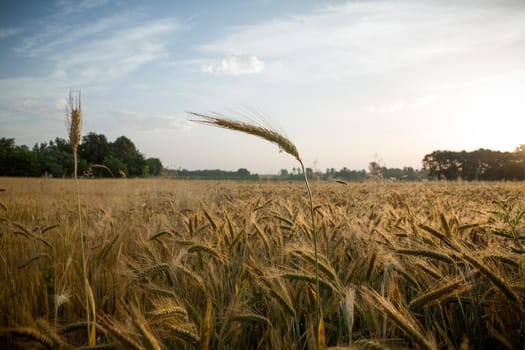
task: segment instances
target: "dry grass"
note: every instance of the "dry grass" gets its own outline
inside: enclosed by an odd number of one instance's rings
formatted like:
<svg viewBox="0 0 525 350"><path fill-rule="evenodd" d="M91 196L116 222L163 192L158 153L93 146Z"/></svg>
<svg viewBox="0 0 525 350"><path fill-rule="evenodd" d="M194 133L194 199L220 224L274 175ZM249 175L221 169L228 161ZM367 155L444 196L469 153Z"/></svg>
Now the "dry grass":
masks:
<svg viewBox="0 0 525 350"><path fill-rule="evenodd" d="M304 349L317 347L318 329L314 329L315 303L320 301L326 346L353 348L524 348L525 259L515 240L523 234L525 223L506 222L492 211L502 210L492 201L510 197L525 198L525 189L521 183L349 183L346 187L337 183L317 182L312 185L316 195L316 224L319 236L319 293L314 292L315 268L309 221L309 204L302 183L283 182L190 181L186 180L80 180L81 212L85 230L87 271L97 315L97 344L106 348L195 349L229 348L234 349ZM0 342L6 349L35 348L67 348L87 346L84 289L80 256L78 213L69 203L77 195L71 180L0 178L0 204ZM492 233L513 231L512 239ZM515 200L516 208L523 208L525 203Z"/></svg>

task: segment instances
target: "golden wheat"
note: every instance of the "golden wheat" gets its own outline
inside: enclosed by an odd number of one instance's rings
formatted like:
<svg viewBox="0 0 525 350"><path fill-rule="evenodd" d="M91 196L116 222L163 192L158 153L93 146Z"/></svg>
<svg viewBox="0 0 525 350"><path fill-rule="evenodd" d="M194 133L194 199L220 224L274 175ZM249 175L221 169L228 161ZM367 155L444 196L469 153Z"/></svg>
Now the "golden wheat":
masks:
<svg viewBox="0 0 525 350"><path fill-rule="evenodd" d="M274 130L264 127L231 119L225 118L217 114L209 115L204 115L204 114L189 112L195 116L201 118L198 122L211 124L219 127L238 131L259 137L277 145L278 145L281 150L291 155L300 162L302 162L296 147L290 140Z"/></svg>
<svg viewBox="0 0 525 350"><path fill-rule="evenodd" d="M320 293L315 292L314 254L303 184L292 182L238 182L130 179L125 184L112 179L96 181L78 179L82 187L82 223L85 234L89 308L97 309L96 323L86 321L82 264L74 258L80 256L78 212L70 202L76 195L70 181L59 179L2 179L1 199L6 209L0 219L0 292L0 343L8 350L24 347L43 348L91 348L85 330L96 326L97 348L233 348L349 348L456 348L473 347L522 348L525 290L522 255L514 251L512 242L490 233L492 229L510 230L504 221L493 215L493 199L519 193L525 199L525 188L519 183L350 183L343 187L334 182L316 182L316 220L320 238L318 262ZM322 306L318 324L314 322L314 302ZM521 222L516 229L522 230L525 222Z"/></svg>

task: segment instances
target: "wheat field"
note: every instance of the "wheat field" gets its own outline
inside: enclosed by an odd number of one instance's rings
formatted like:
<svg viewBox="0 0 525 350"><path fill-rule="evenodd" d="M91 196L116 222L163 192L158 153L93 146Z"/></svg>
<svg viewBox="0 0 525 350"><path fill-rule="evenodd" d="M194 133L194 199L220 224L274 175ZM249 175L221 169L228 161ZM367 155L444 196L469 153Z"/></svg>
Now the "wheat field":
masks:
<svg viewBox="0 0 525 350"><path fill-rule="evenodd" d="M0 178L0 344L9 349L316 349L321 344L333 349L465 349L525 349L525 262L524 183L419 182L415 183L376 181L357 183L311 182L318 242L319 293L316 293L315 263L309 202L303 183L268 181L198 181L163 179L79 180L80 209L85 251L87 277L90 288L89 305L95 312L96 345L89 344L76 188L73 180ZM315 327L316 303L320 304L322 327Z"/></svg>

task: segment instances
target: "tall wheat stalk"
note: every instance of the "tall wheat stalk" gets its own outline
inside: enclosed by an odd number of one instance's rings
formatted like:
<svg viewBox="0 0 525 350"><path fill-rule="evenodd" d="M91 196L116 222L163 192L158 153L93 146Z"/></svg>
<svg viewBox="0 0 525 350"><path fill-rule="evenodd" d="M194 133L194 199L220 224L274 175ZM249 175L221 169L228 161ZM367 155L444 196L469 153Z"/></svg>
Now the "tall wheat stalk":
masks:
<svg viewBox="0 0 525 350"><path fill-rule="evenodd" d="M78 214L78 222L80 235L81 253L81 261L84 287L85 307L87 315L87 323L88 341L90 346L96 344L95 311L93 294L87 276L87 264L85 250L85 236L83 231L81 215L80 188L78 178L78 147L80 143L82 118L81 113L81 96L80 91L76 96L70 91L68 104L66 107L66 114L68 127L69 139L72 149L74 160L74 170L73 174L76 187L77 206ZM91 313L93 313L93 322L91 322Z"/></svg>
<svg viewBox="0 0 525 350"><path fill-rule="evenodd" d="M313 197L303 162L295 145L289 139L273 129L223 117L217 114L207 115L198 113L190 112L190 114L201 119L194 121L218 127L237 131L256 136L278 145L281 150L291 155L299 162L304 176L304 180L308 195L309 202L314 250L315 268L315 324L317 331L315 333L318 348L324 348L324 322L321 317L322 313L321 310L319 280L318 253L317 240L318 242L317 232L315 224L315 215L313 201Z"/></svg>

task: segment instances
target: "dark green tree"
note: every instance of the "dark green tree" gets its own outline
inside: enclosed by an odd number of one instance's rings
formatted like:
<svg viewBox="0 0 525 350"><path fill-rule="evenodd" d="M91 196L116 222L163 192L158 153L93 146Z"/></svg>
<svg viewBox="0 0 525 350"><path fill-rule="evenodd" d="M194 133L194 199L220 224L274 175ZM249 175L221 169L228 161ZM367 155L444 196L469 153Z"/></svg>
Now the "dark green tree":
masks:
<svg viewBox="0 0 525 350"><path fill-rule="evenodd" d="M147 168L146 167L146 161L144 157L136 148L133 142L128 138L124 136L121 136L112 143L110 145L111 154L125 164L128 171L127 176L145 176Z"/></svg>
<svg viewBox="0 0 525 350"><path fill-rule="evenodd" d="M12 154L15 150L15 139L2 137L0 140L0 176L6 176L10 175L10 158Z"/></svg>
<svg viewBox="0 0 525 350"><path fill-rule="evenodd" d="M93 132L91 132L86 135L82 137L82 141L78 148L79 157L85 160L91 164L102 164L104 160L110 153L110 145L107 140L105 135L101 134L97 134Z"/></svg>
<svg viewBox="0 0 525 350"><path fill-rule="evenodd" d="M150 176L158 176L160 175L163 168L163 165L159 158L149 158L147 159L146 160L146 164L148 168L148 172Z"/></svg>
<svg viewBox="0 0 525 350"><path fill-rule="evenodd" d="M103 164L106 167L111 170L111 175L115 177L121 177L122 175L123 174L127 176L128 170L126 164L124 164L121 160L110 154L104 159Z"/></svg>
<svg viewBox="0 0 525 350"><path fill-rule="evenodd" d="M73 168L73 158L70 144L65 139L57 138L47 143L35 144L32 151L37 159L38 167L38 173L41 175L50 175L54 177L62 177L71 175Z"/></svg>
<svg viewBox="0 0 525 350"><path fill-rule="evenodd" d="M525 180L525 165L521 160L519 152L506 152L494 151L486 149L480 149L473 152L435 151L425 156L423 160L423 168L429 171L429 176L440 179L454 180L460 178L466 180L482 180L486 181L503 180Z"/></svg>
<svg viewBox="0 0 525 350"><path fill-rule="evenodd" d="M14 143L14 139L2 139L0 142L0 176L40 176L38 161L34 153L25 145L17 146Z"/></svg>
<svg viewBox="0 0 525 350"><path fill-rule="evenodd" d="M362 180L366 179L367 174L365 170L351 170L345 167L343 167L340 171L336 172L334 177L337 178L344 180L351 181Z"/></svg>
<svg viewBox="0 0 525 350"><path fill-rule="evenodd" d="M249 178L251 175L249 170L245 168L239 168L236 173L236 176L240 178Z"/></svg>
<svg viewBox="0 0 525 350"><path fill-rule="evenodd" d="M15 140L14 138L10 138L8 139L4 137L3 137L1 138L0 139L0 155L1 155L13 150L15 147Z"/></svg>
<svg viewBox="0 0 525 350"><path fill-rule="evenodd" d="M450 151L434 151L433 153L425 155L423 162L423 168L429 170L430 176L435 178L440 179L454 180L459 178L461 174L462 166L461 160L458 152Z"/></svg>

